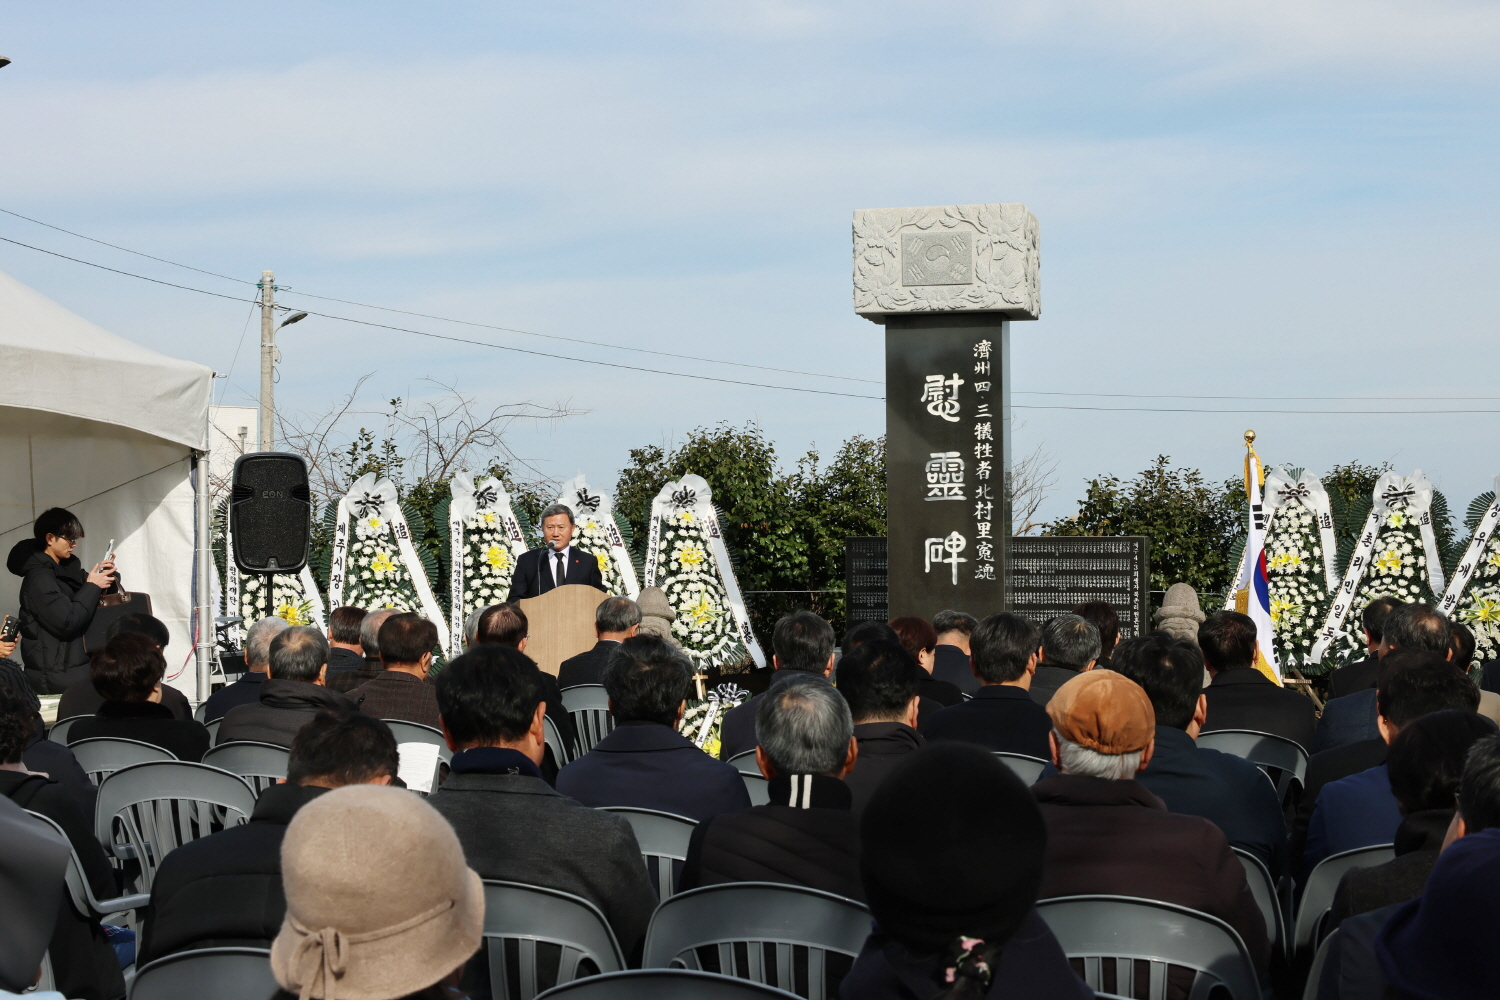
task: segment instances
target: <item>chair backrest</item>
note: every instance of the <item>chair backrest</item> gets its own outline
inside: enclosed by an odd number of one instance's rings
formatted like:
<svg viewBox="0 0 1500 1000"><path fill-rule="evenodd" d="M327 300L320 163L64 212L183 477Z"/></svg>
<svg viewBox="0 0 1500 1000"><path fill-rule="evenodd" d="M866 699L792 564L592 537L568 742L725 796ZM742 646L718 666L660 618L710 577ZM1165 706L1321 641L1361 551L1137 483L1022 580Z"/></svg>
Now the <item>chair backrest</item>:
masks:
<svg viewBox="0 0 1500 1000"><path fill-rule="evenodd" d="M56 721L48 730L48 740L67 745L69 731L74 723L81 719L94 717L91 715L77 715Z"/></svg>
<svg viewBox="0 0 1500 1000"><path fill-rule="evenodd" d="M734 977L700 971L679 969L640 969L589 977L555 987L541 994L541 998L567 998L571 1000L778 1000L788 1000L796 995L762 984Z"/></svg>
<svg viewBox="0 0 1500 1000"><path fill-rule="evenodd" d="M65 872L65 883L71 903L78 914L93 923L111 914L145 907L149 902L149 895L145 894L99 900L94 896L92 887L83 874L81 862L65 831L51 818L31 810L26 810L32 816L48 825L70 845L70 856Z"/></svg>
<svg viewBox="0 0 1500 1000"><path fill-rule="evenodd" d="M139 860L140 870L137 892L149 891L162 858L174 848L222 829L247 822L255 806L255 794L249 782L227 771L200 763L169 761L137 764L114 772L100 783L94 828L98 839L117 858Z"/></svg>
<svg viewBox="0 0 1500 1000"><path fill-rule="evenodd" d="M1231 848L1243 866L1248 884L1265 921L1266 931L1274 951L1282 951L1286 945L1285 919L1276 890L1276 884L1267 867L1258 857L1238 847Z"/></svg>
<svg viewBox="0 0 1500 1000"><path fill-rule="evenodd" d="M1323 918L1331 906L1338 883L1347 871L1381 864L1395 857L1393 845L1387 844L1354 849L1333 855L1319 862L1308 876L1297 911L1292 946L1293 954L1303 954L1315 948Z"/></svg>
<svg viewBox="0 0 1500 1000"><path fill-rule="evenodd" d="M671 813L634 807L604 807L600 810L622 814L631 825L647 867L651 873L660 899L666 899L675 893L676 875L686 858L689 843L697 821Z"/></svg>
<svg viewBox="0 0 1500 1000"><path fill-rule="evenodd" d="M755 776L762 776L756 758L756 753L753 749L741 753L729 758L727 762L733 766L743 774Z"/></svg>
<svg viewBox="0 0 1500 1000"><path fill-rule="evenodd" d="M572 758L557 726L550 716L543 715L545 745L552 749L554 762L558 768L566 765Z"/></svg>
<svg viewBox="0 0 1500 1000"><path fill-rule="evenodd" d="M248 741L236 741L218 745L205 753L202 763L224 770L239 776L249 782L257 795L287 775L289 756L289 749L277 745Z"/></svg>
<svg viewBox="0 0 1500 1000"><path fill-rule="evenodd" d="M995 757L1004 764L1027 785L1032 785L1040 778L1044 770L1050 762L1034 757L1009 752L995 751Z"/></svg>
<svg viewBox="0 0 1500 1000"><path fill-rule="evenodd" d="M1094 895L1055 898L1038 902L1037 909L1070 959L1082 959L1085 982L1099 990L1104 982L1103 970L1112 963L1115 983L1136 983L1136 963L1147 963L1149 988L1146 1000L1166 1000L1169 965L1183 967L1195 973L1190 999L1207 998L1216 986L1227 991L1232 1000L1260 1000L1261 991L1253 961L1238 934L1228 924L1216 918L1175 904L1124 896Z"/></svg>
<svg viewBox="0 0 1500 1000"><path fill-rule="evenodd" d="M538 944L551 945L557 949L556 965L548 979L560 985L597 972L615 972L625 968L624 957L604 915L589 900L556 890L502 881L485 881L484 949L470 961L488 969L491 996L496 1000L531 1000L538 994ZM551 947L541 954L544 958L552 952Z"/></svg>
<svg viewBox="0 0 1500 1000"><path fill-rule="evenodd" d="M222 718L208 721L204 724L208 734L209 740L211 745L216 741L219 728L223 720Z"/></svg>
<svg viewBox="0 0 1500 1000"><path fill-rule="evenodd" d="M71 744L70 748L81 767L96 786L111 774L125 767L145 762L178 760L175 755L161 747L135 740L107 738L90 738Z"/></svg>
<svg viewBox="0 0 1500 1000"><path fill-rule="evenodd" d="M195 707L193 715L194 719L201 724L206 723L207 699L205 699Z"/></svg>
<svg viewBox="0 0 1500 1000"><path fill-rule="evenodd" d="M1319 990L1320 983L1329 951L1339 946L1338 941L1339 929L1335 928L1318 946L1309 970L1302 994L1303 1000L1316 1000Z"/></svg>
<svg viewBox="0 0 1500 1000"><path fill-rule="evenodd" d="M180 952L152 961L138 970L129 988L128 1000L179 1000L189 996L199 1000L266 1000L277 993L280 988L271 971L269 950L241 947L217 947Z"/></svg>
<svg viewBox="0 0 1500 1000"><path fill-rule="evenodd" d="M663 901L653 914L646 937L642 967L702 969L705 961L718 967L709 970L765 983L816 1000L835 994L838 983L829 983L829 953L855 958L871 930L871 917L865 905L836 895L803 887L777 883L747 882L716 884L683 892ZM796 991L797 951L805 952L806 994Z"/></svg>
<svg viewBox="0 0 1500 1000"><path fill-rule="evenodd" d="M602 684L572 685L561 690L562 703L574 723L578 738L577 756L586 753L614 728L615 722L608 705L608 696Z"/></svg>
<svg viewBox="0 0 1500 1000"><path fill-rule="evenodd" d="M385 719L383 721L389 726L398 744L409 743L424 743L438 747L440 758L446 761L451 760L452 753L441 731L432 727L403 720Z"/></svg>
<svg viewBox="0 0 1500 1000"><path fill-rule="evenodd" d="M752 806L769 804L769 783L767 779L758 774L753 775L742 771L741 776L747 790Z"/></svg>
<svg viewBox="0 0 1500 1000"><path fill-rule="evenodd" d="M1277 735L1255 731L1227 729L1199 733L1197 746L1213 749L1249 760L1266 772L1276 786L1279 798L1285 807L1291 795L1298 794L1305 784L1308 755L1306 750L1294 741Z"/></svg>

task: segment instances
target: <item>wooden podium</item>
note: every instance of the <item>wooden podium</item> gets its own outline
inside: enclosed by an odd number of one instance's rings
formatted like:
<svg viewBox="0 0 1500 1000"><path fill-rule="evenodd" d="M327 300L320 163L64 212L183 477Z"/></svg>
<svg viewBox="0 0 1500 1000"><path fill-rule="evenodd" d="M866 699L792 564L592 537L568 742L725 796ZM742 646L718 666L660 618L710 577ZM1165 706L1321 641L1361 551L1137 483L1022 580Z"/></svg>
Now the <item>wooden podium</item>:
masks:
<svg viewBox="0 0 1500 1000"><path fill-rule="evenodd" d="M595 610L609 595L591 586L578 584L566 584L538 597L523 599L518 602L529 622L529 638L525 652L546 672L557 676L562 661L592 648L597 640L595 629Z"/></svg>

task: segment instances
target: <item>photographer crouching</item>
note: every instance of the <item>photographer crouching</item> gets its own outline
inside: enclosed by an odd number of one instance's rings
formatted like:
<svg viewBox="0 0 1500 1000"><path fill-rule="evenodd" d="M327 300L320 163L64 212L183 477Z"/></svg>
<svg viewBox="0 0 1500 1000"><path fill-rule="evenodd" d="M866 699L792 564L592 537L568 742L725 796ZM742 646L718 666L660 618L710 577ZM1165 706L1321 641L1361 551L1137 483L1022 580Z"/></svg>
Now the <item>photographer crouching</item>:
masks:
<svg viewBox="0 0 1500 1000"><path fill-rule="evenodd" d="M89 658L82 641L95 615L101 596L118 585L112 553L86 573L73 551L85 533L79 520L65 508L51 508L40 515L34 524L34 537L17 543L8 555L7 568L22 579L19 600L20 643L26 681L38 695L61 694L71 683L89 678Z"/></svg>

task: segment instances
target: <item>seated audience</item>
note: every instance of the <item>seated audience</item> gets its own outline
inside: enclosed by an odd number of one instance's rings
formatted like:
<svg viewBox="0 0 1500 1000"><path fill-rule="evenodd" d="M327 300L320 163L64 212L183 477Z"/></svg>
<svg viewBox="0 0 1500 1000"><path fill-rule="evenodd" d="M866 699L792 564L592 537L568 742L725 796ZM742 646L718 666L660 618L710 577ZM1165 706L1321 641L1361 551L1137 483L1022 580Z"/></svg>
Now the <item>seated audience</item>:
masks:
<svg viewBox="0 0 1500 1000"><path fill-rule="evenodd" d="M271 948L271 969L282 990L272 998L391 1000L455 998L463 966L483 945L484 893L479 876L468 866L455 833L429 805L405 790L352 784L331 791L300 809L286 829L281 852L287 916Z"/></svg>
<svg viewBox="0 0 1500 1000"><path fill-rule="evenodd" d="M367 666L361 639L361 626L367 614L365 609L348 606L333 609L328 618L329 659L328 664L330 686L344 670L359 670Z"/></svg>
<svg viewBox="0 0 1500 1000"><path fill-rule="evenodd" d="M1141 687L1118 672L1095 668L1062 686L1046 708L1054 727L1049 737L1053 760L1061 774L1044 778L1032 787L1047 826L1047 847L1040 898L1093 894L1135 896L1179 904L1222 919L1236 929L1265 981L1271 951L1264 920L1247 883L1244 870L1219 828L1202 817L1169 813L1164 803L1133 779L1152 762L1156 728L1151 702ZM1174 967L1169 974L1169 996L1183 998L1191 975Z"/></svg>
<svg viewBox="0 0 1500 1000"><path fill-rule="evenodd" d="M480 616L476 636L477 644L496 644L506 646L524 654L529 640L529 622L518 602L509 602L487 607ZM559 683L555 676L540 670L530 658L525 658L536 670L541 684L546 716L551 719L565 746L577 746L577 729L562 702ZM550 784L555 784L559 766L553 759L552 751L549 746L545 751L542 769L545 780Z"/></svg>
<svg viewBox="0 0 1500 1000"><path fill-rule="evenodd" d="M1330 926L1336 926L1347 917L1419 897L1455 816L1454 806L1469 749L1478 741L1497 732L1493 721L1468 711L1443 710L1420 717L1401 730L1392 742L1386 766L1391 789L1403 816L1394 836L1395 859L1380 865L1348 871L1342 878L1331 905Z"/></svg>
<svg viewBox="0 0 1500 1000"><path fill-rule="evenodd" d="M327 641L321 632L311 626L295 626L277 633L269 644L270 677L261 683L260 701L231 709L224 718L217 733L216 744L240 741L262 742L290 748L300 728L324 709L353 710L353 704L346 695L328 689L324 684L326 675Z"/></svg>
<svg viewBox="0 0 1500 1000"><path fill-rule="evenodd" d="M1302 858L1304 876L1323 858L1354 848L1391 843L1402 818L1390 782L1386 763L1324 785L1312 807ZM1410 650L1388 652L1377 694L1379 735L1389 744L1406 725L1431 712L1451 709L1473 712L1478 705L1478 690L1470 678L1459 673L1433 652Z"/></svg>
<svg viewBox="0 0 1500 1000"><path fill-rule="evenodd" d="M925 741L916 728L920 686L923 673L905 648L892 643L875 641L862 644L841 659L838 669L837 688L849 705L859 752L855 767L844 779L852 797L852 811L858 817L887 774L910 753L924 745Z"/></svg>
<svg viewBox="0 0 1500 1000"><path fill-rule="evenodd" d="M498 643L483 643L452 661L435 679L443 731L454 754L449 778L427 801L454 827L469 863L484 878L543 886L582 896L600 908L627 956L638 955L656 901L632 826L620 815L591 809L555 791L541 778L544 742L543 674L517 649Z"/></svg>
<svg viewBox="0 0 1500 1000"><path fill-rule="evenodd" d="M184 844L163 859L151 889L151 903L137 958L138 965L181 950L226 946L268 947L280 928L285 910L282 883L281 848L289 823L301 808L329 790L351 784L389 784L399 768L396 741L386 724L354 712L323 710L299 730L292 744L285 781L268 787L259 796L249 822Z"/></svg>
<svg viewBox="0 0 1500 1000"><path fill-rule="evenodd" d="M0 909L0 939L6 946L0 949L0 997L14 997L35 986L40 974L43 959L49 949L51 931L60 909L69 907L65 878L68 861L68 845L51 828L4 798L0 798L0 842L6 846L0 853ZM64 1000L64 994L55 990L30 993L31 1000ZM112 996L124 989L122 978Z"/></svg>
<svg viewBox="0 0 1500 1000"><path fill-rule="evenodd" d="M93 687L91 678L83 678L68 686L59 702L56 716L58 720L95 714L106 698ZM110 624L105 635L106 642L125 632L136 632L148 637L164 657L170 638L169 631L164 623L150 614L140 613L122 616ZM171 711L175 718L186 720L193 718L193 709L185 694L168 685L163 688L162 704Z"/></svg>
<svg viewBox="0 0 1500 1000"><path fill-rule="evenodd" d="M1108 669L1113 651L1120 641L1118 614L1109 603L1102 601L1092 601L1082 603L1072 608L1071 613L1084 618L1092 623L1100 633L1101 651L1096 663L1096 667Z"/></svg>
<svg viewBox="0 0 1500 1000"><path fill-rule="evenodd" d="M164 748L180 760L198 762L211 745L206 727L191 719L179 719L161 703L166 663L159 648L147 636L134 632L124 632L91 655L90 674L92 685L105 699L92 718L80 719L71 726L68 737L70 743L101 737L134 740Z"/></svg>
<svg viewBox="0 0 1500 1000"><path fill-rule="evenodd" d="M34 734L34 712L29 703L6 686L0 684L0 796L19 807L45 816L61 826L78 858L82 873L99 899L118 896L118 887L111 864L94 835L94 814L81 812L73 794L47 775L30 772L21 761L25 746ZM48 946L57 988L67 997L88 1000L109 1000L123 993L125 986L117 956L96 919L79 914L69 901L57 910ZM0 841L4 846L0 853L9 853L14 847L9 841ZM11 945L8 939L0 948L1 952Z"/></svg>
<svg viewBox="0 0 1500 1000"><path fill-rule="evenodd" d="M1041 628L1041 653L1030 688L1030 697L1044 707L1058 688L1064 683L1080 673L1093 669L1102 649L1098 630L1092 623L1078 615L1068 614L1049 619Z"/></svg>
<svg viewBox="0 0 1500 1000"><path fill-rule="evenodd" d="M240 705L258 702L262 683L269 675L269 651L272 638L290 626L285 620L275 615L253 623L246 631L243 653L247 669L239 679L214 693L208 698L204 712L205 721L210 722L221 719L232 709Z"/></svg>
<svg viewBox="0 0 1500 1000"><path fill-rule="evenodd" d="M842 780L855 765L858 752L848 703L823 676L797 670L792 678L766 692L756 706L757 764L769 783L769 803L700 823L692 835L680 883L682 889L727 882L770 881L806 886L862 900L858 868L858 822L850 810L852 795Z"/></svg>
<svg viewBox="0 0 1500 1000"><path fill-rule="evenodd" d="M1451 648L1449 659L1456 670L1470 676L1480 687L1479 713L1500 725L1500 694L1486 690L1481 685L1482 671L1476 669L1474 662L1477 640L1470 628L1462 622L1449 620Z"/></svg>
<svg viewBox="0 0 1500 1000"><path fill-rule="evenodd" d="M842 997L912 1000L1000 997L1086 1000L1094 995L1074 972L1055 937L1036 911L1046 849L1046 831L1035 801L1020 780L990 754L973 747L950 743L931 746L904 757L869 803L861 824L861 875L875 927L839 990Z"/></svg>
<svg viewBox="0 0 1500 1000"><path fill-rule="evenodd" d="M772 636L774 670L768 691L755 696L724 714L720 732L720 758L725 761L756 748L756 721L759 704L774 690L782 684L808 674L831 677L834 666L834 631L826 621L810 611L799 611L778 620ZM895 636L884 623L863 623L879 625L888 634ZM846 635L844 650L846 654L851 647Z"/></svg>
<svg viewBox="0 0 1500 1000"><path fill-rule="evenodd" d="M959 611L943 610L934 615L932 623L937 635L937 645L934 651L933 676L959 688L962 693L971 695L979 688L979 682L971 670L969 638L978 622L973 616Z"/></svg>
<svg viewBox="0 0 1500 1000"><path fill-rule="evenodd" d="M325 682L330 689L342 693L346 693L376 677L385 669L380 657L379 631L385 620L399 612L391 608L367 612L359 623L359 645L364 658L360 666L349 666L330 675ZM340 657L346 663L352 663L348 658Z"/></svg>
<svg viewBox="0 0 1500 1000"><path fill-rule="evenodd" d="M957 686L935 678L932 674L934 668L937 633L927 620L914 616L893 619L889 624L903 647L916 660L923 671L919 708L919 725L940 708L960 704L965 700L961 691Z"/></svg>
<svg viewBox="0 0 1500 1000"><path fill-rule="evenodd" d="M1048 753L1048 734L1051 728L1045 709L1032 700L1028 690L1040 656L1040 632L1029 620L1011 613L1001 612L983 618L971 636L972 666L982 685L970 701L937 711L920 730L928 741L953 740L975 743L993 750L1010 752L1045 760Z"/></svg>
<svg viewBox="0 0 1500 1000"><path fill-rule="evenodd" d="M586 684L602 684L603 674L611 652L624 640L638 634L642 619L641 609L636 602L626 597L608 597L595 608L595 627L597 642L593 648L561 662L557 679L560 688Z"/></svg>
<svg viewBox="0 0 1500 1000"><path fill-rule="evenodd" d="M1328 699L1332 700L1362 690L1374 688L1379 674L1384 621L1393 610L1403 606L1403 602L1393 596L1383 596L1371 599L1362 613L1361 618L1367 655L1363 658L1336 669L1329 674Z"/></svg>
<svg viewBox="0 0 1500 1000"><path fill-rule="evenodd" d="M47 738L47 727L40 716L40 698L31 688L18 664L0 658L0 689L8 690L17 697L30 713L30 733L22 753L21 763L27 770L46 775L59 783L71 796L81 815L91 817L94 813L98 789L89 779L68 747ZM6 644L0 642L0 652Z"/></svg>
<svg viewBox="0 0 1500 1000"><path fill-rule="evenodd" d="M602 678L616 727L582 757L568 764L557 775L556 790L588 806L630 806L668 812L702 822L724 812L737 812L751 806L744 782L737 768L709 756L677 731L688 699L693 692L693 667L686 654L656 636L636 636L615 644Z"/></svg>
<svg viewBox="0 0 1500 1000"><path fill-rule="evenodd" d="M1137 774L1134 780L1162 800L1170 812L1203 817L1214 823L1232 846L1258 856L1275 877L1287 868L1287 830L1275 789L1256 765L1239 757L1195 745L1206 711L1206 699L1202 692L1202 656L1196 645L1156 632L1121 642L1112 659L1113 669L1141 685L1151 701L1156 721L1154 751L1148 766Z"/></svg>
<svg viewBox="0 0 1500 1000"><path fill-rule="evenodd" d="M434 650L438 644L438 628L431 621L413 613L402 613L387 617L381 625L378 638L384 669L380 675L349 691L348 696L362 713L375 718L400 720L437 728L439 719L435 690L428 681Z"/></svg>
<svg viewBox="0 0 1500 1000"><path fill-rule="evenodd" d="M1316 723L1316 706L1306 695L1279 686L1253 666L1257 640L1256 624L1248 616L1230 611L1221 611L1209 617L1199 628L1198 643L1213 681L1206 690L1207 712L1203 732L1230 729L1264 732L1293 740L1306 749L1312 746Z"/></svg>

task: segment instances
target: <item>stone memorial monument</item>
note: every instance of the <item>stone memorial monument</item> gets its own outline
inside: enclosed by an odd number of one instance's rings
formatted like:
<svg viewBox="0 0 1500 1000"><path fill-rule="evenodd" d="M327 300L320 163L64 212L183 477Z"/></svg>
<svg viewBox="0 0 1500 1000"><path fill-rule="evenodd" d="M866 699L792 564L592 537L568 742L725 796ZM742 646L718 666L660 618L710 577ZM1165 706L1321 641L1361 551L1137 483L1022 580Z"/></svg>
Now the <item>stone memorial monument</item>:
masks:
<svg viewBox="0 0 1500 1000"><path fill-rule="evenodd" d="M854 309L859 315L885 326L889 616L930 615L947 607L982 617L1004 606L1011 517L1003 489L1009 454L1009 329L1011 320L1033 320L1039 317L1039 223L1023 204L1008 204L857 210L853 218Z"/></svg>

